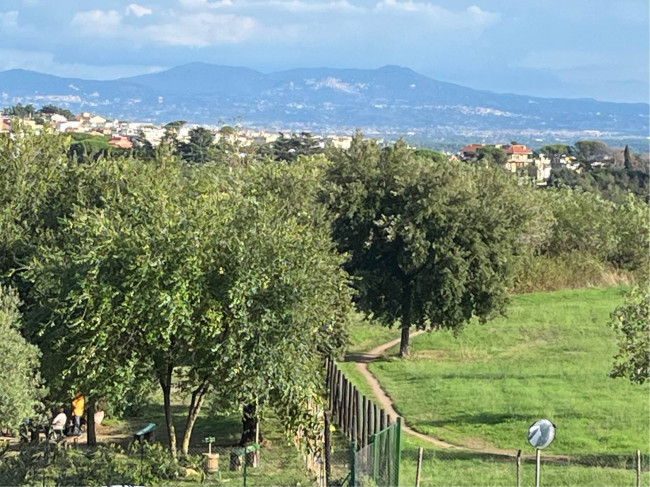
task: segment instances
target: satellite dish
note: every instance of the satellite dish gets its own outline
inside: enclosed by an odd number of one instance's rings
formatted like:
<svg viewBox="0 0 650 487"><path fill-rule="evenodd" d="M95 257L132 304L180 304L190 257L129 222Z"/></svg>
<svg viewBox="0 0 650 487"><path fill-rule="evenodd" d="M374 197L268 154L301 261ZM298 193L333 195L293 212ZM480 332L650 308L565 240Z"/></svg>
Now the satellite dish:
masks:
<svg viewBox="0 0 650 487"><path fill-rule="evenodd" d="M537 449L543 449L548 447L553 441L555 437L556 431L555 425L550 421L546 419L541 419L531 425L528 431L528 440L531 445Z"/></svg>

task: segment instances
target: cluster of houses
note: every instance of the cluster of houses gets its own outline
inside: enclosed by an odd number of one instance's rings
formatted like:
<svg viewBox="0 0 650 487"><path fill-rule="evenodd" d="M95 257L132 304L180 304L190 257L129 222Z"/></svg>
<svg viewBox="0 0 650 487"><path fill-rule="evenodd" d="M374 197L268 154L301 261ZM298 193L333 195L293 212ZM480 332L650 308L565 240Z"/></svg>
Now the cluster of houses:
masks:
<svg viewBox="0 0 650 487"><path fill-rule="evenodd" d="M160 126L149 123L108 120L100 116L85 112L77 115L72 121L60 114L47 114L43 116L43 123L39 124L35 120L29 119L20 120L22 125L36 132L40 132L46 126L58 133L85 133L91 135L110 137L109 144L115 147L126 148L132 148L134 138L145 139L156 147L166 135L167 130L164 126ZM215 136L215 143L223 139L240 146L263 145L275 142L281 135L277 133L271 133L258 130L242 129L234 131L224 131L219 128L211 128ZM324 136L314 135L314 139L322 148L327 144L346 149L350 147L352 137L348 136L330 135ZM190 131L200 125L186 124L176 130L177 139L182 142L189 140ZM2 116L0 120L0 132L7 132L12 130L12 118Z"/></svg>
<svg viewBox="0 0 650 487"><path fill-rule="evenodd" d="M158 145L167 133L166 127L149 123L108 120L103 117L86 112L76 115L73 121L60 114L45 114L40 124L31 119L25 119L20 122L37 133L46 127L60 133L83 133L110 138L108 142L111 146L128 149L132 148L134 139L145 139L154 146ZM504 151L507 157L505 169L514 173L525 171L534 166L536 170L536 177L538 184L544 184L551 172L551 160L543 154L535 154L533 150L522 144L511 143L503 145L471 144L461 148L453 157L466 161L476 159L478 150L483 147L499 148ZM284 135L249 129L231 130L226 131L221 128L212 127L216 142L223 140L243 147L253 145L260 146L272 143ZM329 135L323 136L314 134L313 138L320 147L328 145L345 149L349 148L352 140L350 136ZM191 130L199 126L192 124L185 124L176 130L177 139L182 142L189 140ZM0 120L0 132L12 131L12 118L2 116ZM569 168L576 169L577 165L570 157L564 156L559 162Z"/></svg>
<svg viewBox="0 0 650 487"><path fill-rule="evenodd" d="M536 179L539 184L544 184L549 179L551 171L551 161L545 154L535 154L534 151L523 144L512 143L504 145L470 144L461 148L456 155L460 159L465 161L475 159L480 148L485 147L499 148L504 151L507 157L504 167L505 169L514 173L520 173L527 170L533 165L536 170ZM560 162L572 168L572 161L563 156L564 160Z"/></svg>

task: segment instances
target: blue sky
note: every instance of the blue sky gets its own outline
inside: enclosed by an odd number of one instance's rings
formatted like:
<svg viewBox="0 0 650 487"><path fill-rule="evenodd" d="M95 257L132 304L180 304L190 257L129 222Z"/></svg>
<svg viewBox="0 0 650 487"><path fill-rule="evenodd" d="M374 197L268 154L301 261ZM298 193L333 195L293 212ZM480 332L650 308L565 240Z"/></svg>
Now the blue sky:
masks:
<svg viewBox="0 0 650 487"><path fill-rule="evenodd" d="M648 102L649 70L649 0L233 0L0 0L0 70L22 68L80 78L108 79L144 73L195 61L250 67L265 72L301 67L344 67L375 68L388 64L406 66L431 77L480 89L554 97L589 97L609 101Z"/></svg>

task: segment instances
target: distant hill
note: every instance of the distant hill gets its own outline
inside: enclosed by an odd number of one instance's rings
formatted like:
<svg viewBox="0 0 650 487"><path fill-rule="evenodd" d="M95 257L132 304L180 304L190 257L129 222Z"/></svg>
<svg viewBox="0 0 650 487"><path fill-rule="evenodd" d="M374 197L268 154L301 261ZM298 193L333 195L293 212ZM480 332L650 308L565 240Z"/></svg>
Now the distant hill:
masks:
<svg viewBox="0 0 650 487"><path fill-rule="evenodd" d="M318 68L292 70L268 74L245 68L192 63L157 73L107 81L95 81L59 77L23 70L0 71L0 94L4 107L19 102L39 105L54 103L76 112L84 110L122 119L162 122L178 119L211 124L238 122L246 126L324 131L363 129L371 133L430 135L441 137L466 134L487 137L491 134L522 133L539 134L604 133L609 137L648 136L648 104L636 104L601 102L591 99L549 99L476 90L432 79L403 67L387 66L375 70Z"/></svg>

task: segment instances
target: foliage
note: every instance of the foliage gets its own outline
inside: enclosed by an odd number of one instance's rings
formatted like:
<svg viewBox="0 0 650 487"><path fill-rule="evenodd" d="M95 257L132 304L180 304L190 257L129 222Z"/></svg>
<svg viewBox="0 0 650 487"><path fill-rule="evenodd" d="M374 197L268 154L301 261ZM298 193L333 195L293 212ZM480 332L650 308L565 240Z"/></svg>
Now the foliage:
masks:
<svg viewBox="0 0 650 487"><path fill-rule="evenodd" d="M272 150L272 154L277 161L293 162L300 156L307 156L322 153L323 149L320 148L316 139L308 132L302 132L299 134L294 133L289 136L281 133L279 138L273 143Z"/></svg>
<svg viewBox="0 0 650 487"><path fill-rule="evenodd" d="M9 116L14 116L20 118L33 118L36 113L36 110L32 104L24 106L20 103L3 109L3 114Z"/></svg>
<svg viewBox="0 0 650 487"><path fill-rule="evenodd" d="M75 115L68 109L66 109L50 104L42 106L37 113L44 115L48 115L57 114L63 116L68 120L75 120Z"/></svg>
<svg viewBox="0 0 650 487"><path fill-rule="evenodd" d="M638 287L626 293L624 303L616 308L611 317L611 326L616 330L619 339L618 346L618 351L615 357L615 362L611 373L612 377L626 377L633 383L644 383L650 376L650 288L647 284L643 287Z"/></svg>
<svg viewBox="0 0 650 487"><path fill-rule="evenodd" d="M597 194L606 199L619 203L624 201L629 193L633 194L648 201L649 179L648 172L641 169L606 167L583 171L579 173L567 168L559 167L551 170L547 186L558 188L567 187Z"/></svg>
<svg viewBox="0 0 650 487"><path fill-rule="evenodd" d="M434 164L415 157L403 141L380 151L373 141L363 141L358 133L349 151L336 154L328 175L330 185L323 196L337 217L333 227L333 236L341 251L349 253L347 269L358 278L359 306L390 327L399 318L402 326L402 354L408 354L408 329L412 324L419 328L430 326L458 329L475 314L484 320L502 309L507 299L506 289L513 269L517 237L528 217L526 210L518 204L516 183L499 168L474 167L445 161Z"/></svg>
<svg viewBox="0 0 650 487"><path fill-rule="evenodd" d="M596 140L582 140L575 143L575 152L578 163L584 168L589 169L594 162L604 162L612 159L612 150L604 142Z"/></svg>
<svg viewBox="0 0 650 487"><path fill-rule="evenodd" d="M502 149L498 147L492 146L483 146L476 149L476 161L481 162L499 165L499 166L503 166L506 164L508 157L506 152Z"/></svg>
<svg viewBox="0 0 650 487"><path fill-rule="evenodd" d="M82 199L62 226L56 248L44 245L30 269L41 316L48 317L40 334L53 353L63 358L62 377L91 395L121 397L143 378L156 379L162 387L168 412L172 379L176 370L182 373L184 389L192 393L183 443L186 450L194 421L207 391L213 386L236 400L248 401L261 396L290 420L302 421L301 405L317 390L320 366L317 353L329 353L344 341L341 335L349 294L344 273L340 270L341 258L332 250L324 214L314 203L319 165L297 164L293 168L270 163L231 172L217 167L187 167L165 159L147 163L131 160L101 160L83 170L90 185L98 194ZM174 452L174 425L167 421Z"/></svg>
<svg viewBox="0 0 650 487"><path fill-rule="evenodd" d="M101 157L105 157L109 155L112 149L106 137L102 136L86 134L73 134L72 139L73 141L70 145L68 156L71 159L75 159L80 162L86 162L96 160Z"/></svg>
<svg viewBox="0 0 650 487"><path fill-rule="evenodd" d="M212 131L202 127L193 128L189 133L189 142L179 144L178 150L182 160L193 163L199 163L203 164L214 159L215 150L214 143L215 137Z"/></svg>
<svg viewBox="0 0 650 487"><path fill-rule="evenodd" d="M36 445L22 445L19 454L0 458L0 485L24 485L91 486L114 485L168 485L170 481L177 480L185 474L185 469L171 459L166 450L159 444L145 444L141 447L135 444L126 451L117 446L101 447L91 450L61 449L46 442Z"/></svg>
<svg viewBox="0 0 650 487"><path fill-rule="evenodd" d="M20 334L21 318L18 308L19 301L15 291L0 286L0 428L5 431L16 431L19 425L24 419L32 416L43 395L43 391L38 371L40 354L37 347L28 343Z"/></svg>

